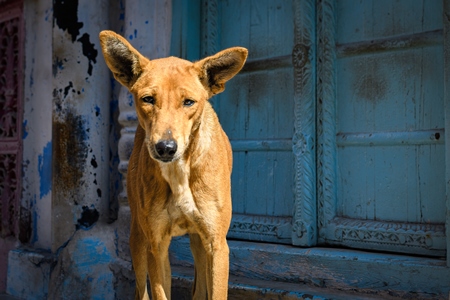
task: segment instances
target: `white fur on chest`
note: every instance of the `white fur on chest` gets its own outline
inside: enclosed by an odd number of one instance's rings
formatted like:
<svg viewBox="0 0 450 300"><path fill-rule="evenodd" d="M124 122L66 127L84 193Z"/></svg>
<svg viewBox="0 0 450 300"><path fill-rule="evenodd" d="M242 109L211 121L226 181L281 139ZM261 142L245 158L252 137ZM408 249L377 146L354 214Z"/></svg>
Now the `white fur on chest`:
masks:
<svg viewBox="0 0 450 300"><path fill-rule="evenodd" d="M163 178L168 182L172 192L170 196L168 205L167 206L167 210L171 220L173 235L182 235L190 231L179 226L179 225L186 222L190 223L197 209L189 184L189 167L181 160L179 160L168 164L160 163L160 166Z"/></svg>

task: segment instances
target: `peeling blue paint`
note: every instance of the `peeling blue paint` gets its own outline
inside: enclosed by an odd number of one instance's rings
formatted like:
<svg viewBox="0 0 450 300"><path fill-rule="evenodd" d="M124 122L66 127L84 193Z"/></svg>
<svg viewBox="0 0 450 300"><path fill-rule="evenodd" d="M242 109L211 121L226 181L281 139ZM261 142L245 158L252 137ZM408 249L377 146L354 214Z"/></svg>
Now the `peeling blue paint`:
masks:
<svg viewBox="0 0 450 300"><path fill-rule="evenodd" d="M73 273L78 275L82 281L87 281L94 282L92 290L90 290L90 299L107 299L109 295L114 294L112 282L113 282L113 276L111 272L100 274L95 270L99 269L103 269L102 265L109 265L112 261L112 257L103 242L97 238L92 237L88 237L83 239L78 240L76 244L72 259L76 263L72 266L77 270ZM70 286L73 284L72 280L65 280L64 285Z"/></svg>
<svg viewBox="0 0 450 300"><path fill-rule="evenodd" d="M127 121L137 121L137 117L134 115L127 115Z"/></svg>
<svg viewBox="0 0 450 300"><path fill-rule="evenodd" d="M50 192L52 185L52 178L51 174L52 162L52 144L50 140L44 148L42 154L38 156L38 168L40 180L40 198L42 198Z"/></svg>
<svg viewBox="0 0 450 300"><path fill-rule="evenodd" d="M22 130L22 139L26 139L27 135L28 137L27 126L27 120L24 120L22 128L23 132Z"/></svg>
<svg viewBox="0 0 450 300"><path fill-rule="evenodd" d="M59 59L58 57L55 57L53 64L53 76L56 76L58 74L58 70L63 70L64 68L64 61Z"/></svg>
<svg viewBox="0 0 450 300"><path fill-rule="evenodd" d="M100 107L99 107L96 105L94 109L95 109L95 113L97 117L98 116L100 115Z"/></svg>
<svg viewBox="0 0 450 300"><path fill-rule="evenodd" d="M50 14L49 10L45 10L45 16L44 20L47 21L49 20Z"/></svg>
<svg viewBox="0 0 450 300"><path fill-rule="evenodd" d="M127 93L128 103L130 107L133 106L134 101L133 96L131 93Z"/></svg>

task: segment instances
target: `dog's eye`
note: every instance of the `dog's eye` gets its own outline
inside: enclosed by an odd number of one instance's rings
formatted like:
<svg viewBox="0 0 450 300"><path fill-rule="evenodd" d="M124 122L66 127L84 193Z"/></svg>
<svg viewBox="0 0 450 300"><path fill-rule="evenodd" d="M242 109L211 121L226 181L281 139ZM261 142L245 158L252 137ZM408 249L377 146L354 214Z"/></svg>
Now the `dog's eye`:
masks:
<svg viewBox="0 0 450 300"><path fill-rule="evenodd" d="M185 99L183 103L183 104L185 107L189 107L193 105L194 103L195 105L195 101L190 99Z"/></svg>
<svg viewBox="0 0 450 300"><path fill-rule="evenodd" d="M142 100L143 102L148 103L154 105L155 101L154 97L150 96L145 96L147 97L143 97Z"/></svg>

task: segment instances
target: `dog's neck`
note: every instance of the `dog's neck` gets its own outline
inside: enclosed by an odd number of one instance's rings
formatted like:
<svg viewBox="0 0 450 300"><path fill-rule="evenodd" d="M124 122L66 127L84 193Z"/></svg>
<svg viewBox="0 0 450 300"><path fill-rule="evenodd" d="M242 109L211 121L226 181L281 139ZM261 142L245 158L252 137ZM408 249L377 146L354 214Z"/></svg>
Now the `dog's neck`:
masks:
<svg viewBox="0 0 450 300"><path fill-rule="evenodd" d="M217 118L215 113L212 107L208 101L205 106L198 129L195 132L191 137L190 147L186 151L195 152L195 155L188 155L196 159L190 162L191 167L197 167L200 162L204 161L203 156L207 154L210 150L212 141L213 131L215 130L214 125L215 125L214 118ZM213 112L207 112L211 110Z"/></svg>
<svg viewBox="0 0 450 300"><path fill-rule="evenodd" d="M186 189L189 189L189 181L190 169L187 162L182 158L177 160L170 163L165 163L159 162L161 173L163 177L169 185L171 189L173 194L178 195L184 193Z"/></svg>

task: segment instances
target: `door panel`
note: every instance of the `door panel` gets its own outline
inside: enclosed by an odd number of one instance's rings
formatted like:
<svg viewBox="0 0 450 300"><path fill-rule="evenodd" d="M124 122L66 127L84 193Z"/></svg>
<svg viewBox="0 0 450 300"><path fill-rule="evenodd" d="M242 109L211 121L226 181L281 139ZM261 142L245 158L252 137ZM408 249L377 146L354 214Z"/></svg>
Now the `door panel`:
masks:
<svg viewBox="0 0 450 300"><path fill-rule="evenodd" d="M220 33L221 45L223 48L238 45L247 47L250 51L251 59L258 59L286 55L290 56L293 46L294 39L293 24L293 15L292 4L290 1L276 0L251 0L247 1L231 0L226 1L219 1L220 5L220 20L221 24Z"/></svg>
<svg viewBox="0 0 450 300"><path fill-rule="evenodd" d="M249 72L244 69L231 83L227 85L225 93L221 95L218 114L222 125L231 139L239 140L248 139L254 140L261 139L292 139L293 131L293 102L292 98L293 88L292 69L288 67L286 68L256 72Z"/></svg>
<svg viewBox="0 0 450 300"><path fill-rule="evenodd" d="M248 62L244 68L226 87L225 92L215 97L213 103L223 128L229 137L233 148L232 196L233 202L233 218L228 237L252 240L291 243L291 223L294 199L294 175L292 144L294 111L293 88L293 70L290 57L294 42L292 4L287 1L265 1L203 1L204 11L207 21L202 32L203 44L212 49L201 49L206 54L233 46L246 47L249 51Z"/></svg>
<svg viewBox="0 0 450 300"><path fill-rule="evenodd" d="M337 128L339 132L404 131L412 131L444 128L443 91L443 44L428 46L418 49L397 50L394 52L374 53L352 56L339 57L337 64L337 73L338 83L337 90L339 101L337 105Z"/></svg>
<svg viewBox="0 0 450 300"><path fill-rule="evenodd" d="M324 161L319 167L319 217L320 243L341 245L359 248L431 255L444 255L446 247L444 226L446 215L445 159L444 69L442 1L328 1L329 9L336 12L336 20L322 20L319 30L329 30L336 33L336 42L322 47L323 54L333 57L330 74L319 74L321 81L333 85L333 91L319 95L323 100L319 105L319 124L323 124L319 132L319 159Z"/></svg>
<svg viewBox="0 0 450 300"><path fill-rule="evenodd" d="M339 44L358 42L395 36L438 30L442 30L442 0L412 0L408 1L376 0L338 0L335 9L337 16L337 36Z"/></svg>
<svg viewBox="0 0 450 300"><path fill-rule="evenodd" d="M390 221L421 223L444 223L445 219L445 194L444 167L441 160L435 158L444 157L444 145L428 145L426 146L397 146L381 147L377 146L361 147L339 147L338 153L339 171L339 182L340 190L338 194L339 204L337 214L343 217L367 220Z"/></svg>

